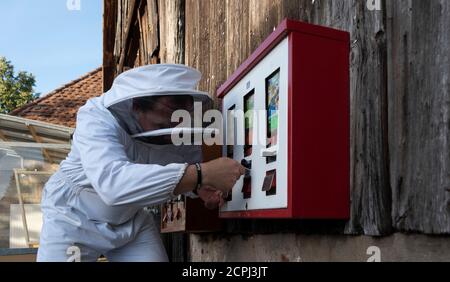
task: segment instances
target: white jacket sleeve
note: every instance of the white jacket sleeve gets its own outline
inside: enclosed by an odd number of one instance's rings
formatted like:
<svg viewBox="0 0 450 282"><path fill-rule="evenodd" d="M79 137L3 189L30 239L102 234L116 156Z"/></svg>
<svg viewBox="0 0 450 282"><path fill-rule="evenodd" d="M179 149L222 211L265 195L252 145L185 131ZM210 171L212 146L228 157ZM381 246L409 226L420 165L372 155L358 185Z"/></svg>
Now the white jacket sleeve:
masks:
<svg viewBox="0 0 450 282"><path fill-rule="evenodd" d="M138 164L130 162L125 149L125 145L120 142L120 133L113 122L99 118L89 113L90 108L79 110L77 118L77 128L74 135L74 144L79 150L82 165L85 173L91 184L103 201L110 206L133 204L141 206L151 206L165 202L175 197L173 191L181 179L188 164L171 164L164 166L153 164Z"/></svg>

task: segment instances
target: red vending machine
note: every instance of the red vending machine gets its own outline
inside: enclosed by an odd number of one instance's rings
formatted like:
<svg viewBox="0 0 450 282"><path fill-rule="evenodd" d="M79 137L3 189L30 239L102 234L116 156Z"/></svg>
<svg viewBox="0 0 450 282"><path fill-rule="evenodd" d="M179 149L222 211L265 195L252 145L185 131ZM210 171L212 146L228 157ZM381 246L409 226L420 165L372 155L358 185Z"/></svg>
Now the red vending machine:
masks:
<svg viewBox="0 0 450 282"><path fill-rule="evenodd" d="M240 178L220 211L221 218L289 218L312 219L347 219L349 215L350 116L349 69L349 33L332 29L289 20L284 20L279 26L219 89L217 94L221 101L224 118L224 137L223 155L238 160L248 168L247 175Z"/></svg>

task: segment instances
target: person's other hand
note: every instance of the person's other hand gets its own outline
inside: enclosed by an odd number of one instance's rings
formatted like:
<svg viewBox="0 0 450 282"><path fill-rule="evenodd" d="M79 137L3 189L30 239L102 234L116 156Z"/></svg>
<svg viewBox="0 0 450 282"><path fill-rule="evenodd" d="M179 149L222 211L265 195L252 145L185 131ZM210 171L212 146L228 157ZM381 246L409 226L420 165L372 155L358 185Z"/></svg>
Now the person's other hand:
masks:
<svg viewBox="0 0 450 282"><path fill-rule="evenodd" d="M202 186L198 191L198 196L202 199L204 203L206 208L211 209L211 210L219 208L224 204L224 200L221 191L209 186Z"/></svg>
<svg viewBox="0 0 450 282"><path fill-rule="evenodd" d="M235 160L228 158L221 158L202 164L202 168L203 184L214 188L221 191L226 194L230 192L238 179L245 174L245 169L240 163Z"/></svg>

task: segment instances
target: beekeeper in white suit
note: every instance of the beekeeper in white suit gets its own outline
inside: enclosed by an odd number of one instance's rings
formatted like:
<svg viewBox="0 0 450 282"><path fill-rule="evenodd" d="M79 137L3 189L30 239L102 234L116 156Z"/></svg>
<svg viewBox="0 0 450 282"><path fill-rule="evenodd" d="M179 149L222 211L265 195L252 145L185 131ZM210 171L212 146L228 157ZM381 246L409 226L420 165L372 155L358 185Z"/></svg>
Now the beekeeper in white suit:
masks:
<svg viewBox="0 0 450 282"><path fill-rule="evenodd" d="M152 217L144 208L163 203L182 194L203 199L208 207L213 208L223 204L222 193L230 191L245 169L236 161L224 158L201 164L201 151L199 147L170 145L170 137L144 141L134 139L130 136L138 133L172 127L171 114L178 109L191 110L194 101L209 102L208 94L195 90L202 75L196 70L183 65L148 65L124 72L115 79L112 88L101 96L90 100L78 110L77 121L71 151L58 170L45 185L42 200L43 222L37 261L95 261L102 254L110 261L168 261L157 226Z"/></svg>

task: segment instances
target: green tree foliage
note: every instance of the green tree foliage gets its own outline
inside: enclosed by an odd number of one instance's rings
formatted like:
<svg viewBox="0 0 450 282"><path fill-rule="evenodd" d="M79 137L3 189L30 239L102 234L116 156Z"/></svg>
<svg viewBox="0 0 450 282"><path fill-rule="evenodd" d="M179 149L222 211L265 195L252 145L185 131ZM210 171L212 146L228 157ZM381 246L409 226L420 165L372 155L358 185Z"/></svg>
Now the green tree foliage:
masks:
<svg viewBox="0 0 450 282"><path fill-rule="evenodd" d="M30 73L24 71L20 71L16 76L14 73L14 66L4 57L0 57L0 113L8 113L14 109L19 107L32 101L40 95L38 93L34 93L33 88L35 85L35 77Z"/></svg>

